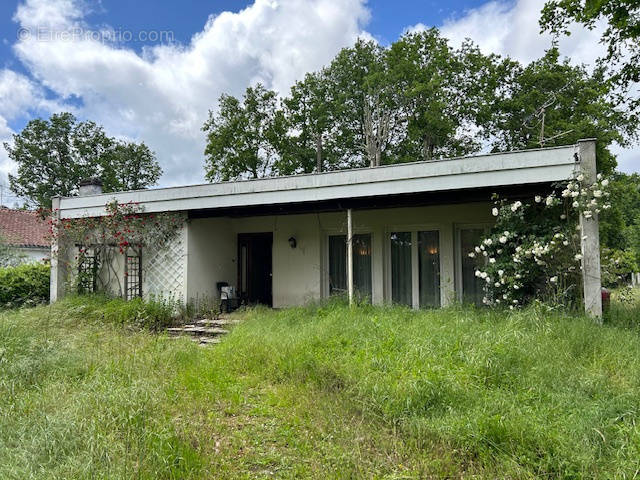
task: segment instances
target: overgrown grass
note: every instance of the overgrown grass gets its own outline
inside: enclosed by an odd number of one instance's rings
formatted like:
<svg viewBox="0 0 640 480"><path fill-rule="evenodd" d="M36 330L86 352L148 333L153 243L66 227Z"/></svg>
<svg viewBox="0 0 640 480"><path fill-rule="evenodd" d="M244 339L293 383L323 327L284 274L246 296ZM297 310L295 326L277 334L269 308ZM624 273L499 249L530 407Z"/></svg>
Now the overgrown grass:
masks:
<svg viewBox="0 0 640 480"><path fill-rule="evenodd" d="M220 345L203 349L188 341L121 329L118 322L102 321L109 300L75 298L52 306L1 314L0 327L0 478L409 478L444 477L523 478L633 478L640 468L640 344L639 331L612 325L598 326L586 319L568 317L538 307L513 314L458 308L420 313L400 308L348 307L338 304L278 311L252 310Z"/></svg>

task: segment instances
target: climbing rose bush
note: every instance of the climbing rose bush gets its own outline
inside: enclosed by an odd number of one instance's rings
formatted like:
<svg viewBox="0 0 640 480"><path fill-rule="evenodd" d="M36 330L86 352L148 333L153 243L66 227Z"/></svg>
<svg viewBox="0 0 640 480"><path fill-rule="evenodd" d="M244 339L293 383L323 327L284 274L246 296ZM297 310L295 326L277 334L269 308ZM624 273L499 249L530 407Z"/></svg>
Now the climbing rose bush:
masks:
<svg viewBox="0 0 640 480"><path fill-rule="evenodd" d="M527 304L535 298L572 307L581 301L582 283L580 277L582 256L579 217L581 212L586 218L596 217L599 213L610 208L607 187L610 181L599 176L594 184L586 184L583 174L579 174L565 183L556 185L545 195L538 195L531 199L512 202L495 196L492 211L497 220L489 235L468 255L477 261L476 275L485 285L484 304L495 306L504 306L511 309Z"/></svg>

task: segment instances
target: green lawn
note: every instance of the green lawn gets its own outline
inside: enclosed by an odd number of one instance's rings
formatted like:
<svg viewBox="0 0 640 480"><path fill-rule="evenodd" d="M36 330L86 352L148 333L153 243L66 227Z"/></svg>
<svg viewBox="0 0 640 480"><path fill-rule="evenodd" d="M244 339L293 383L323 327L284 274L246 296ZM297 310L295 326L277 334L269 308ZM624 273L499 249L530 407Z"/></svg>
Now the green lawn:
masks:
<svg viewBox="0 0 640 480"><path fill-rule="evenodd" d="M585 320L534 309L512 314L456 309L428 312L368 307L350 308L338 305L280 311L255 310L218 346L202 348L191 342L128 329L102 318L106 300L73 298L49 307L0 313L0 479L205 478L539 478L634 478L640 475L640 329L597 325Z"/></svg>

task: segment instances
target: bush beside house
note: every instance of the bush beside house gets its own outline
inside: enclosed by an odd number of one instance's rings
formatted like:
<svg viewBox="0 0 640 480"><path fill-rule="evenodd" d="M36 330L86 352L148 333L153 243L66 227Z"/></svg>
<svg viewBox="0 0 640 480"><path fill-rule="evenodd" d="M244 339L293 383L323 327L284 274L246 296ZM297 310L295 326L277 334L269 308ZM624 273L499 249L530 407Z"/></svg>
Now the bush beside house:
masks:
<svg viewBox="0 0 640 480"><path fill-rule="evenodd" d="M49 300L50 265L34 263L32 264L25 264L13 267L0 268L0 307L4 308L8 308L26 305L31 305L45 302Z"/></svg>

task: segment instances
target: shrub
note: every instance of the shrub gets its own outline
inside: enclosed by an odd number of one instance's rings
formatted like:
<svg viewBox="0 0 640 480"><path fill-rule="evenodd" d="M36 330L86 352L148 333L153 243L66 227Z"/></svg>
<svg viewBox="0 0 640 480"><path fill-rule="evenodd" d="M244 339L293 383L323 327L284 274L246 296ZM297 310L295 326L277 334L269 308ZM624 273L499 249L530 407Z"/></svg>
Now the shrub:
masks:
<svg viewBox="0 0 640 480"><path fill-rule="evenodd" d="M123 326L157 331L174 323L180 312L180 303L171 299L157 298L148 299L136 298L127 301L121 298L102 295L86 295L77 297L89 306L87 318Z"/></svg>
<svg viewBox="0 0 640 480"><path fill-rule="evenodd" d="M49 299L50 267L49 265L35 263L31 264L25 264L13 267L0 268L0 307L9 308L25 305L32 305L48 301Z"/></svg>

